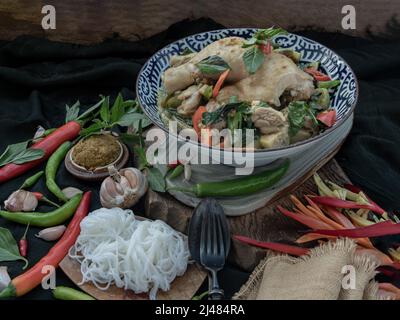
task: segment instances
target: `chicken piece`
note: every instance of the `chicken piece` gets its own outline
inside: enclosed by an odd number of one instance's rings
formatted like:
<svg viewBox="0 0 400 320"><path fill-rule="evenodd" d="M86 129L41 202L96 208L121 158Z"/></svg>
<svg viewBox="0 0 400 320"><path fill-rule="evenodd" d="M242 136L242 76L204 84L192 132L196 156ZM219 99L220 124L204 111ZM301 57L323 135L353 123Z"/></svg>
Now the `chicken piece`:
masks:
<svg viewBox="0 0 400 320"><path fill-rule="evenodd" d="M285 127L288 123L286 118L282 112L276 110L271 107L253 107L252 120L256 128L258 128L262 134L268 134L275 133L281 130L284 125Z"/></svg>
<svg viewBox="0 0 400 320"><path fill-rule="evenodd" d="M289 145L289 139L288 126L286 125L282 127L281 127L279 131L274 133L266 134L261 136L259 142L261 147L265 149L281 147L281 146L285 146Z"/></svg>
<svg viewBox="0 0 400 320"><path fill-rule="evenodd" d="M309 99L314 91L313 79L310 75L299 69L297 65L289 58L282 54L273 52L267 55L264 62L257 72L232 85L229 85L222 88L217 98L218 102L227 102L231 96L236 96L239 101L246 101L259 100L264 101L275 106L280 106L280 97L285 90L290 90L290 94L298 100L305 100Z"/></svg>
<svg viewBox="0 0 400 320"><path fill-rule="evenodd" d="M304 129L300 129L294 136L290 137L290 143L294 143L302 141L308 139L312 136L312 132L310 130Z"/></svg>
<svg viewBox="0 0 400 320"><path fill-rule="evenodd" d="M208 57L215 55L220 56L224 61L228 63L231 68L231 70L226 80L228 82L235 82L245 78L249 75L244 65L242 57L245 50L242 46L244 39L237 37L226 37L228 38L221 39L212 43L196 54L183 64L173 65L165 71L162 78L164 87L167 93L172 93L177 90L181 90L193 84L199 77L205 77L216 80L219 76L219 74L213 75L203 75L195 64Z"/></svg>
<svg viewBox="0 0 400 320"><path fill-rule="evenodd" d="M172 67L176 67L183 64L187 62L195 56L195 53L190 53L192 54L182 55L175 55L170 58L170 66Z"/></svg>
<svg viewBox="0 0 400 320"><path fill-rule="evenodd" d="M177 107L177 109L178 113L184 116L191 116L196 110L200 104L202 96L201 93L201 86L196 85L192 85L178 95L177 99L183 102Z"/></svg>

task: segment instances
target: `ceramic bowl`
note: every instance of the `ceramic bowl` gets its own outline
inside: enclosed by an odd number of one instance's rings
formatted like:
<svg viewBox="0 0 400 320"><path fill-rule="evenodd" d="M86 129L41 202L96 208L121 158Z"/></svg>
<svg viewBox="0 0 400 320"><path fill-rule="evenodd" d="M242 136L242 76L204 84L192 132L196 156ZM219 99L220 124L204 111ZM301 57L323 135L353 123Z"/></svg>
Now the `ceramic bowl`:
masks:
<svg viewBox="0 0 400 320"><path fill-rule="evenodd" d="M254 159L254 166L262 166L283 157L296 158L301 154L312 148L318 143L332 135L337 135L338 130L352 114L356 105L358 94L358 86L356 77L350 66L337 54L323 45L313 40L294 34L290 33L286 35L280 35L274 38L281 47L294 49L302 54L301 62L305 63L313 61L320 61L321 69L333 79L341 79L341 84L337 89L331 102L331 107L337 110L337 121L335 125L314 137L288 146L270 149L262 149L254 151L251 155ZM162 84L161 78L162 74L169 66L169 58L186 50L199 51L214 41L227 37L234 36L245 38L250 38L257 29L245 28L237 28L235 29L224 29L196 34L174 42L154 54L145 64L141 70L137 79L136 88L137 97L144 112L154 124L169 134L176 135L169 132L168 128L163 122L158 111L157 99L159 90ZM237 166L236 162L230 163L226 160L239 151L225 151L203 145L197 142L189 142L205 152L209 152L211 158L222 163Z"/></svg>

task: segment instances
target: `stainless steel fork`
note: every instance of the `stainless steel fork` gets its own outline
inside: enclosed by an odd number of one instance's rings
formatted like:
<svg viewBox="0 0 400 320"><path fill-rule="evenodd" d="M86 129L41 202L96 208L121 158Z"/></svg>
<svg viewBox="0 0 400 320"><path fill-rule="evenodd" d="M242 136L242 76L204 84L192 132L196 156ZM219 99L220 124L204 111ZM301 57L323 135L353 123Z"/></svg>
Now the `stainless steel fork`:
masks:
<svg viewBox="0 0 400 320"><path fill-rule="evenodd" d="M227 253L229 251L230 241L228 226L225 215L218 212L209 211L205 216L202 223L201 239L200 244L200 260L202 265L210 272L212 277L209 294L210 299L215 300L221 300L224 296L224 292L220 287L218 282L217 273L224 267Z"/></svg>

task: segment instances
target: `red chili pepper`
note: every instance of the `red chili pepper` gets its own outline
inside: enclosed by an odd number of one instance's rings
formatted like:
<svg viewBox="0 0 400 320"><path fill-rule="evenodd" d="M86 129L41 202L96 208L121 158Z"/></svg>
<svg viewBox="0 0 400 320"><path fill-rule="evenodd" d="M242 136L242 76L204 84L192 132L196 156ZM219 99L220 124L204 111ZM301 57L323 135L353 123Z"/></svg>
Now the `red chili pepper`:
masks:
<svg viewBox="0 0 400 320"><path fill-rule="evenodd" d="M32 192L33 195L34 193L34 195L38 201L42 200L44 196L43 195L42 193L38 192Z"/></svg>
<svg viewBox="0 0 400 320"><path fill-rule="evenodd" d="M267 41L267 44L263 44L259 45L260 48L264 54L270 54L272 51L272 46L270 41Z"/></svg>
<svg viewBox="0 0 400 320"><path fill-rule="evenodd" d="M355 209L367 209L373 211L377 213L382 214L385 212L383 209L376 206L372 204L361 204L351 201L346 200L342 200L337 198L326 196L315 196L311 198L315 202L319 204L336 208Z"/></svg>
<svg viewBox="0 0 400 320"><path fill-rule="evenodd" d="M59 207L59 205L50 200L41 193L39 192L32 192L32 193L36 198L39 202L40 201L44 202L55 207Z"/></svg>
<svg viewBox="0 0 400 320"><path fill-rule="evenodd" d="M386 211L383 209L377 204L369 197L368 196L363 190L358 187L350 184L345 184L344 187L348 190L354 193L358 193L363 192L363 193L367 199L370 203L378 208L384 212Z"/></svg>
<svg viewBox="0 0 400 320"><path fill-rule="evenodd" d="M328 207L324 207L325 211L327 214L329 216L334 220L339 223L344 227L349 229L354 228L354 226L352 222L345 216L340 212L334 208L330 207L326 206Z"/></svg>
<svg viewBox="0 0 400 320"><path fill-rule="evenodd" d="M67 254L70 248L75 242L80 232L80 224L82 220L88 213L90 206L91 196L91 192L86 192L83 196L81 201L71 221L62 237L42 259L26 272L13 279L9 285L0 293L0 298L5 298L9 297L22 296L40 284L42 280L46 275L42 273L44 267L49 265L57 268L59 264Z"/></svg>
<svg viewBox="0 0 400 320"><path fill-rule="evenodd" d="M26 172L30 170L46 160L62 143L75 139L79 134L81 129L81 125L75 121L71 121L57 129L42 140L38 142L31 146L31 148L36 149L40 149L44 151L44 156L39 159L22 164L15 164L11 163L4 166L0 168L0 184L1 184Z"/></svg>
<svg viewBox="0 0 400 320"><path fill-rule="evenodd" d="M172 162L168 164L168 168L173 169L174 169L179 165L182 163L178 160L173 162Z"/></svg>
<svg viewBox="0 0 400 320"><path fill-rule="evenodd" d="M264 242L256 240L243 236L234 235L234 239L235 239L247 244L266 249L268 249L276 251L293 255L298 256L304 255L308 253L309 249L280 243L268 242Z"/></svg>
<svg viewBox="0 0 400 320"><path fill-rule="evenodd" d="M227 69L221 74L218 80L213 89L213 98L215 98L217 97L222 86L228 75L230 71L230 69Z"/></svg>
<svg viewBox="0 0 400 320"><path fill-rule="evenodd" d="M315 80L320 81L329 81L332 79L329 76L319 71L314 68L312 68L308 67L303 70L313 76Z"/></svg>
<svg viewBox="0 0 400 320"><path fill-rule="evenodd" d="M28 246L28 242L26 238L27 233L29 226L29 222L22 237L19 242L19 250L20 254L22 257L26 257L27 256Z"/></svg>
<svg viewBox="0 0 400 320"><path fill-rule="evenodd" d="M357 238L364 238L384 236L389 235L400 234L400 223L396 224L390 221L383 221L385 222L380 222L366 227L362 227L350 229L330 230L314 230L313 233L342 237Z"/></svg>
<svg viewBox="0 0 400 320"><path fill-rule="evenodd" d="M328 127L332 127L335 124L336 120L336 111L337 110L333 109L332 110L320 112L316 117L317 121L318 120Z"/></svg>
<svg viewBox="0 0 400 320"><path fill-rule="evenodd" d="M286 209L279 205L277 207L280 212L286 216L291 218L307 226L312 229L334 229L330 225L315 218L300 214L297 214Z"/></svg>

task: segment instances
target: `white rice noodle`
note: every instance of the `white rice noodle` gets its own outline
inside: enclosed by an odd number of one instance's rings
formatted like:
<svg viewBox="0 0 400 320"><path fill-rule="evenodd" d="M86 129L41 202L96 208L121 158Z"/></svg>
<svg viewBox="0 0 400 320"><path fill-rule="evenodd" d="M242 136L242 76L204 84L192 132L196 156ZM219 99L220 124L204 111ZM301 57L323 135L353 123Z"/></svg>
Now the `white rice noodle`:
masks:
<svg viewBox="0 0 400 320"><path fill-rule="evenodd" d="M74 246L70 249L69 256L81 262L82 283L91 282L99 289L106 290L113 284L121 288L132 290L136 293L149 292L150 299L155 300L158 289L168 291L171 283L176 277L184 274L187 267L189 255L187 243L182 236L165 223L161 221L137 221L131 210L123 210L119 208L106 209L102 208L90 213L81 223L81 232Z"/></svg>

